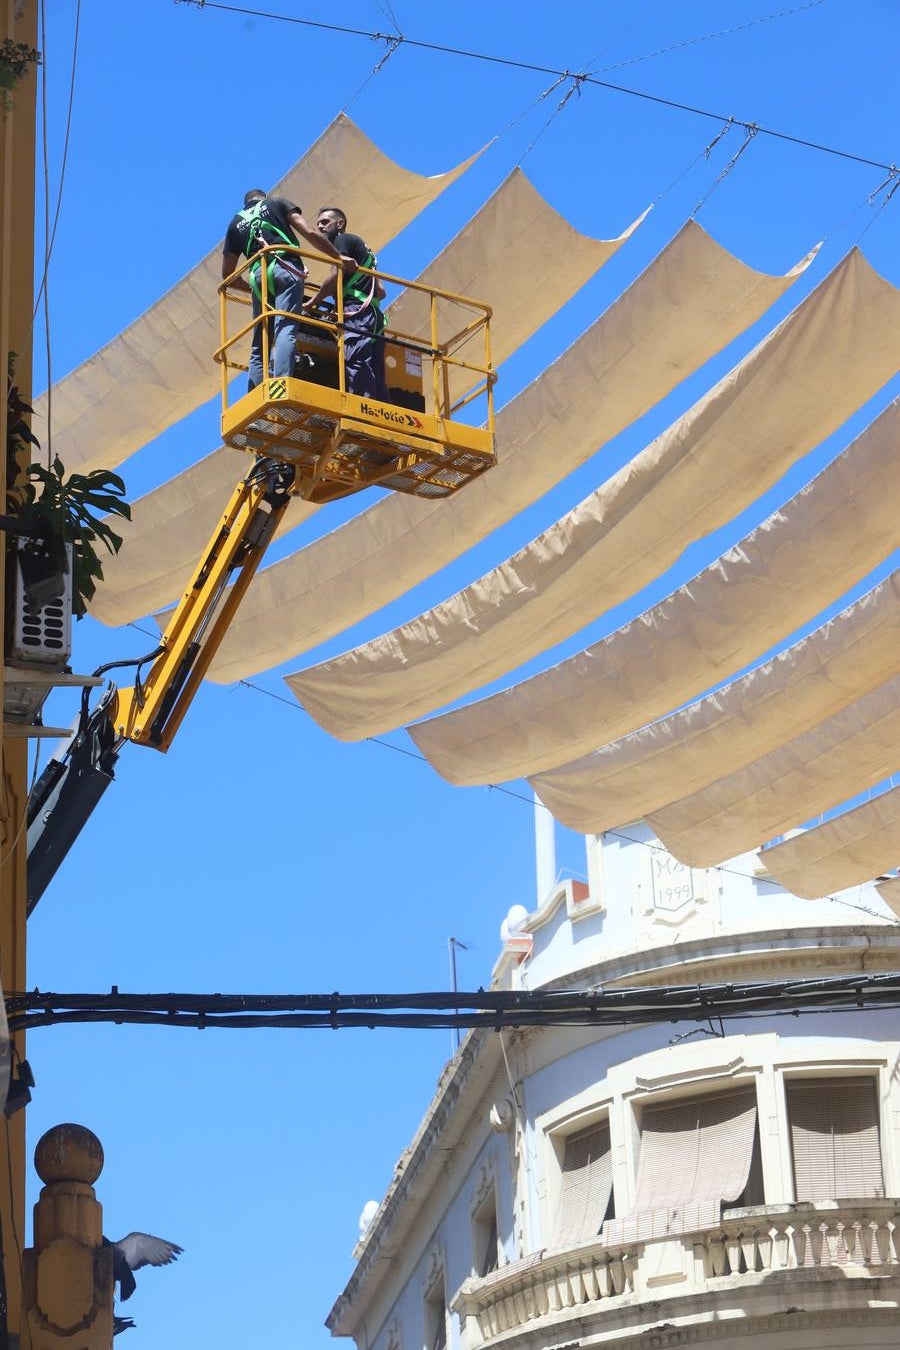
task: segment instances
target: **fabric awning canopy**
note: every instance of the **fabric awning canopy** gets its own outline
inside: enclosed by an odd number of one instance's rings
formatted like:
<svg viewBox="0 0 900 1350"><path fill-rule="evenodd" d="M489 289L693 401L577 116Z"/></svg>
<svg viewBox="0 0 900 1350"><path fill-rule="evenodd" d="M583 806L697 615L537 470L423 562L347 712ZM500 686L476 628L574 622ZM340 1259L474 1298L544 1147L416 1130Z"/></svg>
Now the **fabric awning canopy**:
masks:
<svg viewBox="0 0 900 1350"><path fill-rule="evenodd" d="M816 899L870 880L896 868L900 862L900 786L895 788L827 822L765 850L761 855L763 864L773 877L788 891L803 898Z"/></svg>
<svg viewBox="0 0 900 1350"><path fill-rule="evenodd" d="M660 572L696 536L740 509L739 493L756 496L761 486L745 474L740 485L724 483L709 463L720 461L727 480L738 420L742 445L763 481L779 472L776 457L759 449L770 442L750 391L747 400L726 398L719 419L703 418L706 440L702 452L691 440L693 410L665 435L693 456L694 483L681 489L666 456L660 456L660 479L651 490L685 502L665 540L625 528L631 516L616 520L615 495L603 487L500 568L440 606L380 638L286 680L306 710L333 735L349 740L377 734L445 703L567 637L598 612L624 600ZM851 448L791 501L692 581L599 644L594 661L592 727L597 743L610 740L687 702L777 644L835 600L900 544L900 459L895 452L900 425L900 403L896 402ZM790 454L807 450L802 424L786 417L784 432ZM635 461L622 473L627 484L635 472ZM730 375L723 384L730 394L738 385Z"/></svg>
<svg viewBox="0 0 900 1350"><path fill-rule="evenodd" d="M889 907L895 916L900 920L900 877L895 877L881 882L876 887L877 892Z"/></svg>
<svg viewBox="0 0 900 1350"><path fill-rule="evenodd" d="M855 249L779 327L688 413L600 489L596 498L596 517L605 527L600 546L605 566L596 568L605 600L619 586L646 584L687 542L683 521L692 520L695 533L713 528L743 508L809 450L834 431L896 372L900 359L900 292L878 275ZM409 728L415 743L441 775L457 785L472 785L534 774L584 754L611 737L603 724L608 710L605 642L600 642L547 671L491 697ZM641 554L648 554L657 565L647 566Z"/></svg>
<svg viewBox="0 0 900 1350"><path fill-rule="evenodd" d="M643 1109L640 1152L634 1202L629 1215L607 1221L603 1229L603 1239L608 1245L642 1241L718 1223L722 1202L737 1201L746 1187L752 1164L757 1109L755 1089L709 1095Z"/></svg>
<svg viewBox="0 0 900 1350"><path fill-rule="evenodd" d="M423 284L480 300L491 307L491 342L494 365L499 366L586 284L632 235L649 212L644 212L620 235L611 239L594 239L575 230L536 190L521 170L515 169L447 247L416 279ZM427 341L431 331L429 298L409 289L389 308L389 326ZM459 398L478 382L478 377L467 371L451 371L448 381L452 398ZM438 302L439 332L460 327L465 316L447 302ZM481 352L463 353L473 361ZM442 314L447 316L446 328L439 322ZM536 259L543 261L537 276Z"/></svg>
<svg viewBox="0 0 900 1350"><path fill-rule="evenodd" d="M547 371L499 412L496 421L498 464L456 497L434 503L393 494L329 535L259 574L210 671L213 679L225 683L291 658L376 611L454 559L549 490L757 319L786 290L808 259L786 276L773 277L753 271L714 242L695 222L688 222L644 272Z"/></svg>
<svg viewBox="0 0 900 1350"><path fill-rule="evenodd" d="M894 677L824 722L736 772L647 816L649 826L674 856L689 866L710 866L754 848L873 787L893 771L900 762L900 674Z"/></svg>
<svg viewBox="0 0 900 1350"><path fill-rule="evenodd" d="M218 288L221 278L221 243L155 304L101 350L52 387L52 447L69 472L116 467L138 449L219 391L219 368L211 359L220 342ZM379 250L464 172L477 155L445 174L429 178L406 170L384 155L347 116L341 113L273 190L314 214L322 203L339 200L351 223L364 223L369 246ZM48 401L46 393L35 402L35 416L46 424Z"/></svg>
<svg viewBox="0 0 900 1350"><path fill-rule="evenodd" d="M900 644L900 572L895 572L854 603L805 638L740 679L688 707L564 766L532 777L529 781L543 803L564 824L583 833L600 832L647 817L650 813L733 772L824 721L879 686L895 672Z"/></svg>
<svg viewBox="0 0 900 1350"><path fill-rule="evenodd" d="M588 281L634 231L635 224L614 240L597 240L578 233L540 195L518 169L509 177L418 279L425 284L481 300L492 307L492 351L495 364L502 363ZM222 448L134 503L132 523L123 529L123 550L104 568L104 579L91 606L92 615L108 623L122 623L146 614L173 600L189 576L236 481L251 463L245 455ZM389 324L395 330L427 339L431 333L427 305L418 292L407 290L389 307ZM539 285L512 285L509 278L530 275L536 254L554 261ZM298 500L291 504L279 532L283 534L309 515L310 508ZM479 378L466 370L453 380L454 397L470 390ZM470 315L456 310L444 332L459 328ZM478 350L462 355L481 360Z"/></svg>

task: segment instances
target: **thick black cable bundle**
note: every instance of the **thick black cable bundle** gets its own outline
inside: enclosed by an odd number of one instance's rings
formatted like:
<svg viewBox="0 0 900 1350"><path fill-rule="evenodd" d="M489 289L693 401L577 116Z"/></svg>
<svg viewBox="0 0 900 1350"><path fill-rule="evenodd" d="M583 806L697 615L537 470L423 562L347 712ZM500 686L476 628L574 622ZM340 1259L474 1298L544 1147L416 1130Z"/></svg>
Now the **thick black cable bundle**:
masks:
<svg viewBox="0 0 900 1350"><path fill-rule="evenodd" d="M900 972L764 982L554 991L507 991L257 995L249 994L121 994L116 987L108 994L66 994L34 992L7 996L6 1005L10 1033L52 1025L92 1022L207 1028L314 1028L385 1027L415 1028L480 1027L497 1029L542 1025L625 1025L690 1022L882 1007L900 1007Z"/></svg>

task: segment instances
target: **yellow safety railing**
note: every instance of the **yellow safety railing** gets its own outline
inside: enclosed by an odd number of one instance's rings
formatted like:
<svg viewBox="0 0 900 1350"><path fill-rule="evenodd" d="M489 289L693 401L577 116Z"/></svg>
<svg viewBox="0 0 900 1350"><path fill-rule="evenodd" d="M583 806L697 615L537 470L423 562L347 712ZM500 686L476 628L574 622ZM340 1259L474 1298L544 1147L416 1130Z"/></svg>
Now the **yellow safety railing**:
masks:
<svg viewBox="0 0 900 1350"><path fill-rule="evenodd" d="M385 284L401 287L406 295L421 295L427 304L427 318L422 331L409 332L392 326L390 306L385 310L386 326L383 337L387 345L413 354L431 367L431 380L422 382L427 411L440 418L451 420L481 396L486 396L485 427L493 432L493 390L496 379L492 364L490 332L491 307L475 299L421 283L410 281L379 269L359 267L358 271ZM296 314L274 307L263 284L257 303L258 312L232 330L230 306L235 305L245 310L253 305L252 293L236 283L248 282L249 269L258 265L262 279L270 256L293 255L301 266L312 262L333 266L332 261L309 247L302 250L280 245L266 247L242 263L234 273L220 284L220 344L214 355L221 368L221 389L223 412L244 394L232 386L235 374L249 369L243 353L254 329L259 328L263 372L268 371L271 345L271 319L280 316L296 319L308 336L318 334L327 342L333 342L337 357L338 387L342 393L347 391L344 300L339 276L335 291L334 314L304 312ZM458 326L447 321L455 310L464 315ZM306 282L310 292L318 288L318 282Z"/></svg>

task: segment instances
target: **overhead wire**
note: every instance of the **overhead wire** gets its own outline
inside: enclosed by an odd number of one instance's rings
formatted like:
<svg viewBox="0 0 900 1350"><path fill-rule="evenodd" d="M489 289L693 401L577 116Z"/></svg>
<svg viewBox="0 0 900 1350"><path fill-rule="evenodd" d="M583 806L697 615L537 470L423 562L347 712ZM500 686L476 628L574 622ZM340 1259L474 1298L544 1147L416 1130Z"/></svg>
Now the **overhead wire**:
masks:
<svg viewBox="0 0 900 1350"><path fill-rule="evenodd" d="M730 173L749 146L757 133L757 129L753 126L746 128L745 139L720 172L697 203L690 214L690 219L694 219L713 194ZM711 143L707 155L717 141L729 130L730 122Z"/></svg>
<svg viewBox="0 0 900 1350"><path fill-rule="evenodd" d="M592 70L590 74L598 74L625 67L713 40L732 35L763 24L784 18L802 11L817 7L826 0L805 0L802 3L766 16L762 16L732 27L681 41L659 49Z"/></svg>
<svg viewBox="0 0 900 1350"><path fill-rule="evenodd" d="M81 12L81 0L76 0L72 60L67 111L62 154L60 164L60 173L52 226L49 229L49 243L45 252L45 263L35 302L32 320L36 317L47 280L47 271L52 254L60 217L64 185L67 166L73 113Z"/></svg>
<svg viewBox="0 0 900 1350"><path fill-rule="evenodd" d="M42 294L43 299L47 395L47 426L45 434L47 465L49 470L52 462L52 365L48 275L50 255L50 203L47 95L46 26L46 0L40 0L40 20L42 59L40 69L42 124L42 151L44 218L44 260Z"/></svg>
<svg viewBox="0 0 900 1350"><path fill-rule="evenodd" d="M402 44L413 48L515 69L560 77L578 78L582 83L646 101L656 105L721 122L728 121L728 115L598 78L588 72L578 72L540 64L403 36ZM308 27L343 35L389 40L393 35L294 16L285 15L250 7L226 4L216 0L176 0L176 3L190 4L197 8L214 10ZM888 170L892 166L876 159L734 117L735 123L747 129L754 127L756 133L853 162Z"/></svg>
<svg viewBox="0 0 900 1350"><path fill-rule="evenodd" d="M648 19L666 4L669 0L659 0L648 10L633 24L621 32L591 57L588 63L588 67L593 66L594 62L598 61L615 46L636 31L646 23Z"/></svg>

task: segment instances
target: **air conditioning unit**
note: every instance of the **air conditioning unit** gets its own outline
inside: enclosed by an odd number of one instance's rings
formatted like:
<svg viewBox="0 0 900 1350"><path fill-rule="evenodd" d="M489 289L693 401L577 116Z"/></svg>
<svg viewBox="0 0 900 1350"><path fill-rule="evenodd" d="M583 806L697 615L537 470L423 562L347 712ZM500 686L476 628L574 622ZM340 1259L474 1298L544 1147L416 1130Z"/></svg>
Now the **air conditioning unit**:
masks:
<svg viewBox="0 0 900 1350"><path fill-rule="evenodd" d="M5 663L15 674L15 678L7 679L4 686L4 721L30 724L35 721L52 686L45 674L66 669L71 650L72 626L72 546L66 545L67 570L61 577L62 593L34 597L35 591L26 585L20 559L29 542L19 538L9 555L7 582L8 597ZM45 676L31 682L22 677L29 671L40 672Z"/></svg>

